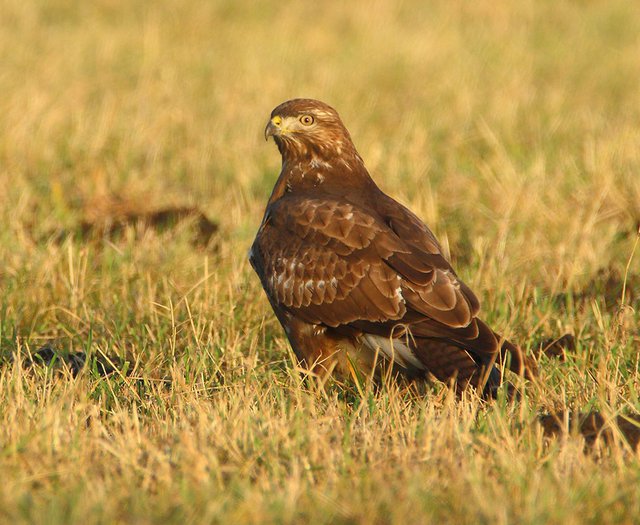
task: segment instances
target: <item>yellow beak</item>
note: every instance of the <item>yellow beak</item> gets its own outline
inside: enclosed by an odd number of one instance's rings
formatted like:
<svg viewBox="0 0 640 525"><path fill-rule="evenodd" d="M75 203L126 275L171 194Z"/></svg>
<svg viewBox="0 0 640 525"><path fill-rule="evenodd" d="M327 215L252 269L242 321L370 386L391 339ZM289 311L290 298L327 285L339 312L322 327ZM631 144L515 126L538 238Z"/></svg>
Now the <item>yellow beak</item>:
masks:
<svg viewBox="0 0 640 525"><path fill-rule="evenodd" d="M282 124L282 117L276 116L270 120L265 129L265 140L268 140L269 137L279 134L282 130L281 126Z"/></svg>

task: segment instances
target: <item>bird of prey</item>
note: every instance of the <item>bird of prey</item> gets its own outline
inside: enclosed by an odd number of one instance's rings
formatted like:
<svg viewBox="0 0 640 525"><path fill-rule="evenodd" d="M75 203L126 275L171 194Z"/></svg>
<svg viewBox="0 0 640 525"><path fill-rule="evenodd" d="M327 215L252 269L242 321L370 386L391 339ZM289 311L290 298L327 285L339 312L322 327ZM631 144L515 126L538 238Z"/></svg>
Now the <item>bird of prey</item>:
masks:
<svg viewBox="0 0 640 525"><path fill-rule="evenodd" d="M323 377L334 372L346 377L353 376L356 368L365 373L373 373L386 363L411 378L434 378L454 385L459 394L471 385L483 395L492 395L503 380L499 365L510 355L510 369L531 379L536 368L517 346L505 340L478 318L479 302L473 292L457 276L432 232L415 214L380 190L369 174L337 112L327 104L313 99L292 99L274 108L265 130L265 138L273 137L282 157L282 169L266 207L265 214L248 256L301 365Z"/></svg>

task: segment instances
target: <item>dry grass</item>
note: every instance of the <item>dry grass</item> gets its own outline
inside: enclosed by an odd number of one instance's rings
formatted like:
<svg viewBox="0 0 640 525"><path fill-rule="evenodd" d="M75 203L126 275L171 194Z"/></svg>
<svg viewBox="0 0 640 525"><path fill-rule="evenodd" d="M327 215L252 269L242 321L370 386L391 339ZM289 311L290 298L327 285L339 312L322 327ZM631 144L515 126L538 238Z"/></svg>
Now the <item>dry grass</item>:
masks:
<svg viewBox="0 0 640 525"><path fill-rule="evenodd" d="M552 408L598 410L608 417L640 409L638 394L639 252L628 267L624 309L622 286L640 215L640 13L633 2L613 1L340 2L158 1L2 0L0 8L0 256L0 436L0 521L78 523L128 522L315 523L630 523L640 515L639 456L620 440L585 455L581 436L544 439L536 415ZM294 96L317 97L338 107L374 177L382 187L418 212L445 242L460 273L480 295L488 322L525 346L571 331L578 343L565 362L541 358L542 384L529 388L524 402L512 406L502 400L483 408L473 397L457 402L440 386L419 389L400 383L358 393L354 385L333 385L323 393L301 378L245 255L280 163L274 146L261 141L261 131L272 106ZM198 207L221 225L214 246L194 246L189 224L162 230L128 227L119 237L87 240L50 234L78 227L80 204L107 193ZM76 377L47 368L20 365L39 345L51 340L67 352L87 351L94 365ZM100 377L94 363L102 354L129 361L126 373Z"/></svg>

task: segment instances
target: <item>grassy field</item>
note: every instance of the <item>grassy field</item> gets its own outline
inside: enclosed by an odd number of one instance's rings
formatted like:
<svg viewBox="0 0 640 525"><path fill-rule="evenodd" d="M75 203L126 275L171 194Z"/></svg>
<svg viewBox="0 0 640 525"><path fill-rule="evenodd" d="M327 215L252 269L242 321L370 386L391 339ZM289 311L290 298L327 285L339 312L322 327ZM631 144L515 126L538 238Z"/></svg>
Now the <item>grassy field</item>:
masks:
<svg viewBox="0 0 640 525"><path fill-rule="evenodd" d="M639 411L640 246L632 260L640 212L640 12L632 1L393 1L313 2L0 0L0 521L14 523L544 523L630 523L640 519L640 456L619 437L586 453L583 438L575 433L545 438L536 417L552 410L597 410L607 417ZM324 391L302 378L246 256L280 165L277 151L261 134L273 106L293 96L320 98L338 108L374 178L383 189L416 211L440 237L460 275L480 296L486 321L531 351L542 339L573 333L577 344L564 361L540 357L541 383L529 386L521 403L496 402L485 407L472 396L458 401L439 384L423 387L391 382L379 387L333 384ZM84 232L86 216L108 215L112 200L132 209L195 206L220 227L208 243L194 242L195 218L159 229L136 221L117 232ZM89 365L76 376L58 366L27 366L32 354L49 342L63 355L86 352ZM119 370L107 376L99 372L106 355Z"/></svg>

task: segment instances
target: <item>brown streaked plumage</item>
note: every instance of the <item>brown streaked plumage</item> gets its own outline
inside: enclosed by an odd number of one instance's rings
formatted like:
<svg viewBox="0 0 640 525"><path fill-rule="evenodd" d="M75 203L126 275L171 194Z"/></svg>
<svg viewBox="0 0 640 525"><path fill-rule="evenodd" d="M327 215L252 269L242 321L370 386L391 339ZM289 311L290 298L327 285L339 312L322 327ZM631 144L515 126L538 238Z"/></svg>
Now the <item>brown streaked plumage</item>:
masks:
<svg viewBox="0 0 640 525"><path fill-rule="evenodd" d="M444 382L455 380L458 393L470 385L490 393L501 383L501 374L494 364L511 354L511 370L531 378L535 369L518 347L504 340L478 318L479 302L471 290L459 280L429 228L412 212L382 192L371 179L347 131L335 110L322 102L308 99L293 99L274 109L265 131L265 138L273 137L282 156L282 170L267 205L264 217L250 252L250 260L300 362L321 375L333 372L350 375L353 363L368 373L379 360L392 361L396 368L411 377L426 377L429 373Z"/></svg>

